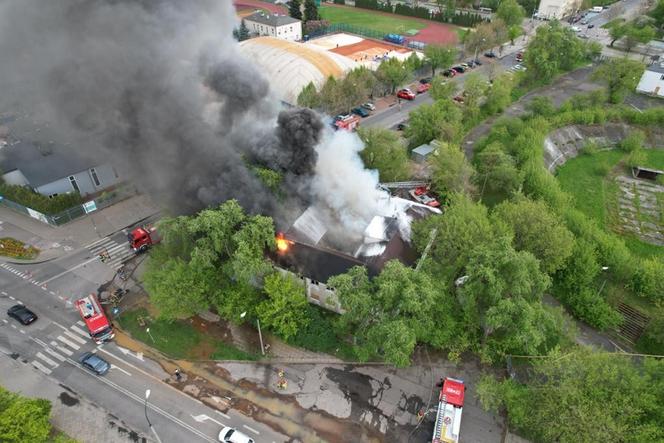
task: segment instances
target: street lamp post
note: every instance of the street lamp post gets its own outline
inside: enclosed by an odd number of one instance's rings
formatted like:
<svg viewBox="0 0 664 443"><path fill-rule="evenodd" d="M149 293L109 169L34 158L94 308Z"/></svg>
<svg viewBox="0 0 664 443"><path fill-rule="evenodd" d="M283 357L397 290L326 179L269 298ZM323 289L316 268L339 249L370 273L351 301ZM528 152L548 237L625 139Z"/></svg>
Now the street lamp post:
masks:
<svg viewBox="0 0 664 443"><path fill-rule="evenodd" d="M257 318L257 325L259 336L260 344L261 348L261 352L264 357L265 354L264 346L263 342L261 329L260 324L260 322ZM241 313L240 317L243 318L247 315L246 311L242 313Z"/></svg>
<svg viewBox="0 0 664 443"><path fill-rule="evenodd" d="M151 392L148 388L145 392L145 400L144 407L145 417L151 431L154 435L158 443L162 443L160 438L157 433L149 419L147 412L147 410L148 400Z"/></svg>

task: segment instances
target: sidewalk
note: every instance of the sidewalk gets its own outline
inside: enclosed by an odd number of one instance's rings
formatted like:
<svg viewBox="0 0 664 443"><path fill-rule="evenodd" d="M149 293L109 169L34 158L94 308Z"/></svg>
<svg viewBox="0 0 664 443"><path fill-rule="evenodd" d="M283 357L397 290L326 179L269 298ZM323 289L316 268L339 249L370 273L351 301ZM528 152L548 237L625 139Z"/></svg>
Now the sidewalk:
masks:
<svg viewBox="0 0 664 443"><path fill-rule="evenodd" d="M35 369L1 354L0 361L0 383L4 388L28 397L48 399L52 404L51 423L57 428L82 443L124 443L141 441L141 437L111 414L61 385L49 377L42 374Z"/></svg>
<svg viewBox="0 0 664 443"><path fill-rule="evenodd" d="M58 227L53 227L14 211L4 206L0 206L0 236L12 237L23 242L34 246L42 251L37 259L31 262L41 262L58 257L78 247L86 245L111 234L159 212L159 207L145 195L138 195ZM20 263L32 263L29 261L20 261Z"/></svg>

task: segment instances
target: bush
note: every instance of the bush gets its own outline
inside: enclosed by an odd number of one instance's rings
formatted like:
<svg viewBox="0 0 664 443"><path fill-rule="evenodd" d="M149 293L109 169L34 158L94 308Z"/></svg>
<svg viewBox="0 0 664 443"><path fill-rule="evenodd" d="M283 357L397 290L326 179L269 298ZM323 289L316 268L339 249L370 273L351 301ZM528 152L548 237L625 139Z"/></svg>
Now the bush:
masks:
<svg viewBox="0 0 664 443"><path fill-rule="evenodd" d="M643 260L633 276L629 287L638 295L649 299L652 301L664 301L664 263L657 259Z"/></svg>
<svg viewBox="0 0 664 443"><path fill-rule="evenodd" d="M643 131L637 130L632 130L628 136L623 139L619 146L622 150L626 152L631 153L638 150L642 147L645 140L645 135Z"/></svg>
<svg viewBox="0 0 664 443"><path fill-rule="evenodd" d="M350 344L340 339L335 330L334 320L338 317L338 315L318 307L309 304L303 314L310 319L307 325L299 329L296 335L287 340L288 343L297 346L313 351L318 352L328 353L347 360L357 360Z"/></svg>
<svg viewBox="0 0 664 443"><path fill-rule="evenodd" d="M563 295L559 295L562 301L568 306L574 315L590 325L599 329L604 330L617 327L622 320L622 316L606 302L596 290L587 287L581 289L577 292L567 292Z"/></svg>
<svg viewBox="0 0 664 443"><path fill-rule="evenodd" d="M581 154L591 156L595 154L599 151L600 147L598 143L596 141L592 140L585 144L581 150Z"/></svg>
<svg viewBox="0 0 664 443"><path fill-rule="evenodd" d="M2 183L0 186L0 195L7 199L47 215L53 215L75 206L79 205L83 202L83 198L77 193L60 194L51 198L35 192L27 186L9 185Z"/></svg>

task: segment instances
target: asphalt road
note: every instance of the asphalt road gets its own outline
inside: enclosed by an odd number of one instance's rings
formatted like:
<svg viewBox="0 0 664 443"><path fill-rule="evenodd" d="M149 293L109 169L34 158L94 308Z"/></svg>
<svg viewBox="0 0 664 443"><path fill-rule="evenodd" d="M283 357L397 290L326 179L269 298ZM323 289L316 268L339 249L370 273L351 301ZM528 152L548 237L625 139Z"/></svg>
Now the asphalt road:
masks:
<svg viewBox="0 0 664 443"><path fill-rule="evenodd" d="M72 300L91 292L96 292L100 284L112 277L128 251L124 233L120 232L85 247L75 248L65 257L50 262L34 265L0 264L0 273L0 358L10 358L6 354L12 354L29 368L55 380L113 414L139 434L153 440L146 420L144 399L146 388L151 390L148 406L149 417L162 442L215 442L219 431L224 425L232 426L261 441L285 441L286 437L232 409L223 414L162 381L169 377L158 364L113 343L97 345L88 337L85 326L73 305ZM109 373L101 378L78 365L78 357L87 351L96 353L113 365ZM35 323L25 326L6 316L6 309L17 303L25 304L40 317ZM101 264L96 254L100 247L107 247L112 260Z"/></svg>

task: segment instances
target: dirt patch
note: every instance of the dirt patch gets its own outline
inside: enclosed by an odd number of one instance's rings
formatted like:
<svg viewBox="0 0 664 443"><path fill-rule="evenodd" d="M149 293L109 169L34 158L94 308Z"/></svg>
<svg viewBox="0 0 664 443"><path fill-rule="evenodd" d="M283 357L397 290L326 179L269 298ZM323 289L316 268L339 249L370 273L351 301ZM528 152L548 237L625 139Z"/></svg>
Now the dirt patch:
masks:
<svg viewBox="0 0 664 443"><path fill-rule="evenodd" d="M356 60L372 60L376 57L382 57L388 52L393 51L401 53L406 53L411 51L403 47L375 40L366 39L353 44L330 49L330 51L350 58Z"/></svg>

